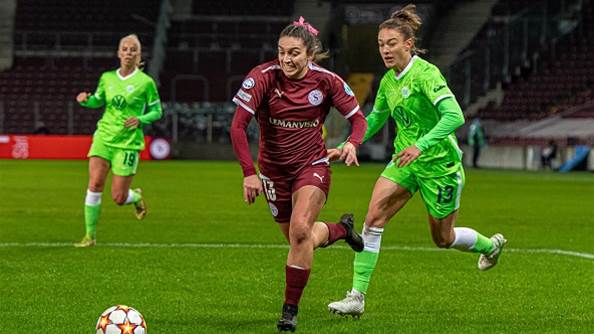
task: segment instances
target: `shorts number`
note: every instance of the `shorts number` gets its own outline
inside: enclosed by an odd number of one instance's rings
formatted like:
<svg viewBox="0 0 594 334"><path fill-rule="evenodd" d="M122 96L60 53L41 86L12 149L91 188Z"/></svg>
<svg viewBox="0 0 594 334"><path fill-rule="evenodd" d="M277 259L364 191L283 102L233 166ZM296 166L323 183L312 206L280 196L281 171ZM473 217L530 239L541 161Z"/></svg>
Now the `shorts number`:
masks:
<svg viewBox="0 0 594 334"><path fill-rule="evenodd" d="M129 167L133 167L135 163L136 158L136 154L135 153L125 152L124 155L124 159L123 164L129 166Z"/></svg>
<svg viewBox="0 0 594 334"><path fill-rule="evenodd" d="M265 195L268 200L271 201L275 201L276 199L276 192L274 188L274 182L270 180L262 179L263 186Z"/></svg>
<svg viewBox="0 0 594 334"><path fill-rule="evenodd" d="M445 204L451 202L453 198L454 191L454 187L450 185L448 185L444 187L438 186L437 204Z"/></svg>

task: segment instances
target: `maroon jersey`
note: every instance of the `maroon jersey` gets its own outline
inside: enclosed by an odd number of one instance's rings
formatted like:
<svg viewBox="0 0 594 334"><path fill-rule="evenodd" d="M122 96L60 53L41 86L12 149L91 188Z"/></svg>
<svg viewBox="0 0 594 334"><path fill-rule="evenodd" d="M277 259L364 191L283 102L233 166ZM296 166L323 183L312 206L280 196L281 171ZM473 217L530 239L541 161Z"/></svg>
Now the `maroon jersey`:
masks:
<svg viewBox="0 0 594 334"><path fill-rule="evenodd" d="M348 85L337 75L312 63L308 65L309 69L304 78L297 80L288 79L282 72L277 59L254 67L246 77L233 100L238 106L255 116L259 124L260 134L258 165L281 168L286 172L293 174L305 166L321 163L327 164L326 150L322 135L322 127L332 105L347 119L360 112L356 98Z"/></svg>

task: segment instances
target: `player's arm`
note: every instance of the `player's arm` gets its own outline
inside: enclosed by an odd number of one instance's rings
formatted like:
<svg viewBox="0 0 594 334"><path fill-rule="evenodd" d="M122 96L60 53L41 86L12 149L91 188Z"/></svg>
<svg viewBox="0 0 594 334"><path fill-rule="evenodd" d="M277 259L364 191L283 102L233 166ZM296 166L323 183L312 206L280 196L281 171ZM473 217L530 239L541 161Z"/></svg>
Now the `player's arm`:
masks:
<svg viewBox="0 0 594 334"><path fill-rule="evenodd" d="M424 74L424 79L419 86L422 92L432 103L436 107L440 117L439 121L436 124L429 132L417 140L415 146L422 152L427 150L451 134L459 127L464 124L464 117L461 109L453 94L448 86L444 77L436 67L432 67Z"/></svg>
<svg viewBox="0 0 594 334"><path fill-rule="evenodd" d="M365 118L367 125L367 127L361 142L362 143L373 137L380 129L382 129L390 114L386 99L384 92L383 86L381 84L374 103L373 111ZM341 149L348 140L339 145L338 148Z"/></svg>
<svg viewBox="0 0 594 334"><path fill-rule="evenodd" d="M236 156L240 163L244 175L243 190L244 201L249 204L253 203L258 195L263 192L263 187L260 179L256 174L256 170L250 153L246 130L253 116L253 115L245 110L241 106L237 106L235 114L231 126L230 133L233 149Z"/></svg>
<svg viewBox="0 0 594 334"><path fill-rule="evenodd" d="M460 106L454 97L448 97L438 102L437 108L441 118L431 130L417 141L415 145L421 152L425 151L454 132L459 127L464 124L464 117Z"/></svg>
<svg viewBox="0 0 594 334"><path fill-rule="evenodd" d="M146 94L147 112L141 116L137 117L141 124L146 125L156 121L161 118L163 113L158 92L155 83L152 79L146 90Z"/></svg>
<svg viewBox="0 0 594 334"><path fill-rule="evenodd" d="M105 103L104 76L102 75L100 79L96 90L94 94L90 94L86 92L81 92L77 97L77 101L81 106L94 109L98 108L103 107Z"/></svg>
<svg viewBox="0 0 594 334"><path fill-rule="evenodd" d="M243 186L243 191L244 201L249 204L253 203L258 195L263 192L262 182L256 174L256 170L250 153L246 130L251 120L255 115L263 99L268 86L267 81L262 74L261 68L256 67L247 75L240 88L232 100L237 106L230 130L231 139L234 152L239 161L244 175Z"/></svg>

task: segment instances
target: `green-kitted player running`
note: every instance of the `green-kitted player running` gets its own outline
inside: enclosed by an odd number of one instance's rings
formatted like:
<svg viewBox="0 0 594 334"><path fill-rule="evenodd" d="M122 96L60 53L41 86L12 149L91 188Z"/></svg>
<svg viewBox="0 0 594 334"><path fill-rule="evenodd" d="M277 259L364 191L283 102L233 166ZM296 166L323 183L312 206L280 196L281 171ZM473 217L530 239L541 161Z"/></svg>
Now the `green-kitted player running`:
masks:
<svg viewBox="0 0 594 334"><path fill-rule="evenodd" d="M506 241L500 233L487 238L473 229L465 227L454 227L464 181L464 172L461 161L462 153L458 147L454 131L465 122L461 109L438 68L418 56L419 51L415 47L415 34L422 23L413 5L406 5L379 26L378 41L380 54L388 70L381 81L372 113L367 117L368 128L363 141L373 136L385 123L390 116L395 120L398 131L394 144L395 152L393 159L385 168L375 185L370 202L363 231L364 251L355 255L353 285L346 298L328 305L330 311L338 314L358 316L364 312L364 297L367 292L371 276L377 264L384 227L418 190L429 214L429 223L433 241L439 248L452 248L467 252L480 253L478 265L479 270L487 270L495 265ZM341 149L335 149L330 154L335 157Z"/></svg>
<svg viewBox="0 0 594 334"><path fill-rule="evenodd" d="M90 108L105 108L105 112L97 124L97 129L94 134L92 145L88 154L89 160L89 180L84 209L86 233L83 239L75 247L88 247L96 245L96 228L101 209L101 198L108 172L112 170L112 198L119 205L135 204L136 216L139 220L144 218L148 211L140 188L132 190L130 186L137 169L139 160L139 152L144 149L143 125L149 124L161 118L162 114L159 95L154 80L139 69L141 61L141 45L137 35L128 35L120 40L118 51L121 67L116 70L103 73L95 93L81 92L76 98L80 105Z"/></svg>

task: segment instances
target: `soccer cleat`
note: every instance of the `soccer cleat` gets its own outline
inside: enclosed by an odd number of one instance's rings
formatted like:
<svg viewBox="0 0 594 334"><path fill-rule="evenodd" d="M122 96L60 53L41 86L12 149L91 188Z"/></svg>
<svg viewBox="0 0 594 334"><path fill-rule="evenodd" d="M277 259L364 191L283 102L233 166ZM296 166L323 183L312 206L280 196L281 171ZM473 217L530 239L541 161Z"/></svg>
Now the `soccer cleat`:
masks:
<svg viewBox="0 0 594 334"><path fill-rule="evenodd" d="M74 244L74 247L79 248L84 248L91 247L96 245L96 240L88 236L86 236L79 242Z"/></svg>
<svg viewBox="0 0 594 334"><path fill-rule="evenodd" d="M298 307L293 305L288 304L284 304L281 317L277 323L277 327L279 331L289 331L293 332L296 330L297 320Z"/></svg>
<svg viewBox="0 0 594 334"><path fill-rule="evenodd" d="M143 196L142 195L142 190L141 188L137 188L133 190L140 194L141 198L138 202L134 203L135 209L135 215L138 220L143 220L147 213L147 208L146 203Z"/></svg>
<svg viewBox="0 0 594 334"><path fill-rule="evenodd" d="M355 318L359 318L363 314L365 305L364 294L356 291L347 292L346 297L340 301L329 303L328 308L329 312L345 316L351 315Z"/></svg>
<svg viewBox="0 0 594 334"><path fill-rule="evenodd" d="M478 262L478 269L482 271L488 270L496 265L498 261L499 256L500 256L504 246L507 242L507 241L502 234L497 233L490 238L492 240L494 247L492 251L488 254L480 254Z"/></svg>
<svg viewBox="0 0 594 334"><path fill-rule="evenodd" d="M347 233L345 240L349 245L355 252L359 252L363 251L364 247L364 243L362 237L358 233L354 231L354 221L353 214L343 214L340 219L339 223L346 229Z"/></svg>

